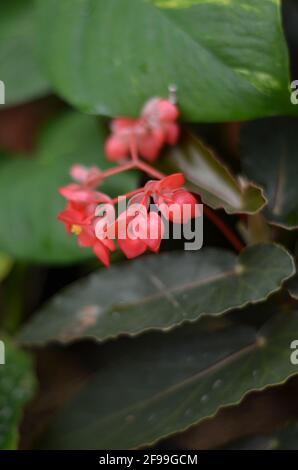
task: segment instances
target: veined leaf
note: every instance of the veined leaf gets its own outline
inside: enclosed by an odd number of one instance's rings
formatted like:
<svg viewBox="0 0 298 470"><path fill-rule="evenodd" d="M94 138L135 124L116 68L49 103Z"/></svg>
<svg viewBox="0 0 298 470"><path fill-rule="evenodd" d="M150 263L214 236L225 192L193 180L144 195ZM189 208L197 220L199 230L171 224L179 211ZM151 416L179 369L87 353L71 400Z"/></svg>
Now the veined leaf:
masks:
<svg viewBox="0 0 298 470"><path fill-rule="evenodd" d="M216 121L242 119L278 114L286 111L295 112L296 108L290 105L288 61L287 50L281 27L280 4L279 0L242 0L216 1L204 0L196 1L154 2L147 0L51 0L39 0L39 21L40 49L50 81L63 97L84 111L96 114L115 115L138 115L143 104L150 97L167 95L168 85L173 83L178 86L182 117L187 120L200 121Z"/></svg>
<svg viewBox="0 0 298 470"><path fill-rule="evenodd" d="M298 326L298 312L285 313L278 312L259 328L237 323L240 312L217 319L209 318L191 325L185 325L165 335L160 333L150 333L135 339L124 339L109 343L92 354L93 364L98 364L98 371L80 393L59 414L42 446L51 449L127 449L151 444L174 433L182 431L204 419L215 414L219 407L236 404L251 390L260 390L270 385L281 383L291 375L297 374L297 366L291 364L289 345Z"/></svg>
<svg viewBox="0 0 298 470"><path fill-rule="evenodd" d="M201 195L202 201L215 209L224 208L227 213L242 213L253 214L261 210L267 202L262 189L254 184L243 179L233 176L226 166L217 159L211 150L206 147L199 139L188 133L177 147L172 148L168 153L168 157L162 163L165 167L170 168L172 172L179 171L183 172L185 176L190 190Z"/></svg>
<svg viewBox="0 0 298 470"><path fill-rule="evenodd" d="M268 198L268 205L264 212L269 221L286 229L298 229L298 187L297 183L298 175L298 163L297 142L298 120L295 118L275 118L257 121L248 124L243 128L241 141L242 145L242 158L244 170L248 177L255 181L263 187Z"/></svg>
<svg viewBox="0 0 298 470"><path fill-rule="evenodd" d="M11 0L7 2L2 2L0 20L0 80L4 81L5 89L5 104L11 105L30 100L45 94L50 90L50 86L39 67L36 48L38 41L36 37L35 24L35 4L34 0Z"/></svg>
<svg viewBox="0 0 298 470"><path fill-rule="evenodd" d="M195 321L203 315L219 315L231 309L264 300L271 293L279 289L283 281L294 273L293 261L288 253L278 245L267 244L249 247L241 253L239 258L231 253L215 249L208 249L192 253L169 253L148 257L111 267L108 271L103 270L73 284L51 300L24 329L20 337L24 343L37 344L55 340L66 342L85 337L89 337L100 341L123 334L135 335L149 329L167 330L185 321Z"/></svg>

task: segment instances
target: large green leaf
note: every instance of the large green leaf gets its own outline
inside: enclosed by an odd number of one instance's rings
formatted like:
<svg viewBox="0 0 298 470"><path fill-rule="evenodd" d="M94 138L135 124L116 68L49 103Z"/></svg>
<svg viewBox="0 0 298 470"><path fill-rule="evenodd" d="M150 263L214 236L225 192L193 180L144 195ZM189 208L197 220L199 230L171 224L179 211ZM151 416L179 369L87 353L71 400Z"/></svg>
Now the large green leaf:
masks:
<svg viewBox="0 0 298 470"><path fill-rule="evenodd" d="M215 209L224 208L227 213L245 213L252 214L261 210L267 202L262 190L253 183L246 181L242 178L233 176L226 166L217 159L211 150L206 147L201 141L191 134L185 134L180 144L169 151L166 159L162 161L162 165L169 169L173 172L178 171L182 171L186 178L189 189L196 193L199 193L203 202Z"/></svg>
<svg viewBox="0 0 298 470"><path fill-rule="evenodd" d="M166 96L169 83L175 83L178 87L183 119L206 121L241 119L278 114L289 108L296 112L295 106L290 106L287 50L281 27L279 0L233 0L225 1L195 0L186 2L182 0L155 2L147 0L51 0L39 0L40 49L48 76L55 87L66 99L79 108L90 113L110 115L137 115L145 100L156 95Z"/></svg>
<svg viewBox="0 0 298 470"><path fill-rule="evenodd" d="M72 112L55 121L43 135L35 160L7 158L0 166L0 216L4 222L0 226L0 249L20 259L49 262L70 262L88 257L92 253L87 249L79 249L76 239L67 235L62 224L57 221L57 214L64 207L65 202L58 192L60 186L70 181L69 168L73 163L80 163L88 165L97 165L102 168L110 166L104 157L103 148L104 132L102 126L98 125L93 117L86 116ZM136 176L131 172L111 178L102 186L102 190L114 195L123 193L134 188L136 184Z"/></svg>
<svg viewBox="0 0 298 470"><path fill-rule="evenodd" d="M260 390L268 386L282 382L297 371L297 366L291 365L289 345L298 326L298 312L284 314L280 310L269 321L259 320L262 326L257 328L247 323L238 322L241 312L215 319L209 318L191 325L185 325L165 335L161 333L150 333L134 339L124 339L109 343L92 354L92 365L97 364L98 370L85 387L66 407L55 420L43 445L48 448L75 449L126 449L151 444L164 437L183 430L205 418L213 415L220 407L238 403L250 390ZM270 304L270 314L275 313ZM263 313L257 312L261 318Z"/></svg>
<svg viewBox="0 0 298 470"><path fill-rule="evenodd" d="M0 282L2 282L4 280L11 270L13 265L13 259L9 256L4 253L0 252Z"/></svg>
<svg viewBox="0 0 298 470"><path fill-rule="evenodd" d="M273 223L288 229L294 229L298 228L298 187L297 183L298 175L298 159L297 142L298 120L294 118L276 118L252 122L244 127L241 138L242 148L242 158L244 170L248 177L252 179L264 187L267 196L269 200L265 213L269 220Z"/></svg>
<svg viewBox="0 0 298 470"><path fill-rule="evenodd" d="M41 71L37 60L36 47L37 41L35 27L35 0L11 0L7 2L2 2L0 20L0 79L5 83L6 100L6 104L14 104L26 101L44 94L49 90L50 86Z"/></svg>
<svg viewBox="0 0 298 470"><path fill-rule="evenodd" d="M259 436L249 437L245 439L242 439L228 446L227 449L236 450L298 450L298 423L294 424L291 424L283 429L277 431L270 435Z"/></svg>
<svg viewBox="0 0 298 470"><path fill-rule="evenodd" d="M193 321L206 314L219 315L233 308L263 300L271 293L279 289L283 281L294 273L293 260L284 249L276 245L269 244L250 247L241 253L239 259L231 253L214 249L208 249L194 253L172 253L149 257L113 267L106 271L101 271L75 283L51 300L25 328L21 336L22 342L37 344L52 340L71 341L83 337L91 337L100 341L123 334L134 335L148 329L159 329L166 330L185 321Z"/></svg>
<svg viewBox="0 0 298 470"><path fill-rule="evenodd" d="M18 442L18 427L22 417L22 411L27 402L32 398L36 385L36 381L33 372L32 363L30 357L26 354L16 349L11 341L0 335L0 337L3 342L1 345L1 354L3 351L3 343L4 345L4 352L5 364L0 363L0 449L16 449Z"/></svg>

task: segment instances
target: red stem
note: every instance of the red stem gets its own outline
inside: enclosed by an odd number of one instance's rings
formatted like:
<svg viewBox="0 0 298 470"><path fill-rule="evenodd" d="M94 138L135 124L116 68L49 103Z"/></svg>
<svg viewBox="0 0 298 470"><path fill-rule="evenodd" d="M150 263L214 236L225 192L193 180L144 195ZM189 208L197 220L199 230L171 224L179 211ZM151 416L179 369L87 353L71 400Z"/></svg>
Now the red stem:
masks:
<svg viewBox="0 0 298 470"><path fill-rule="evenodd" d="M102 177L105 178L112 176L131 169L136 168L136 164L134 162L130 161L129 162L122 164L117 167L113 167L107 170L102 173Z"/></svg>
<svg viewBox="0 0 298 470"><path fill-rule="evenodd" d="M135 138L132 138L130 146L132 160L128 162L107 170L102 174L103 178L106 178L125 171L136 168L144 172L148 175L159 180L165 177L165 175L150 165L140 160L139 160ZM245 247L244 243L237 236L214 211L205 205L203 210L205 214L209 219L220 231L227 239L235 249L237 252L241 252ZM131 191L120 197L129 197L141 192L144 188L138 188L138 189ZM119 196L111 201L116 204L119 199Z"/></svg>
<svg viewBox="0 0 298 470"><path fill-rule="evenodd" d="M112 203L117 203L119 199L124 198L130 197L143 191L144 190L143 186L142 188L138 188L132 191L126 193L126 194L118 196L112 199Z"/></svg>
<svg viewBox="0 0 298 470"><path fill-rule="evenodd" d="M213 210L208 207L209 206L204 205L203 210L205 214L214 224L221 232L227 239L230 242L237 252L241 252L245 247L244 243L237 236Z"/></svg>
<svg viewBox="0 0 298 470"><path fill-rule="evenodd" d="M132 134L130 141L130 149L132 160L135 164L138 164L139 160L137 148L136 142L136 138L134 134Z"/></svg>
<svg viewBox="0 0 298 470"><path fill-rule="evenodd" d="M165 177L165 175L156 169L144 162L140 161L139 160L136 164L138 169L139 169L146 173L150 176L159 180Z"/></svg>

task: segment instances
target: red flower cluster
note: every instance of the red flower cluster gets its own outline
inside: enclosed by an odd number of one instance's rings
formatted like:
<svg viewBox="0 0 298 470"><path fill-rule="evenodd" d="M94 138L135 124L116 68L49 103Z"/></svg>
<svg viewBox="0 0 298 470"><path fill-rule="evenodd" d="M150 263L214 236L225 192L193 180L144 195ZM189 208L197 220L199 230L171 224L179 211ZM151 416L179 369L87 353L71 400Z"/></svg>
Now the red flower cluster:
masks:
<svg viewBox="0 0 298 470"><path fill-rule="evenodd" d="M113 120L111 125L112 135L106 142L105 150L108 157L111 161L120 161L128 157L130 153L132 145L135 145L136 149L140 156L151 162L155 161L159 154L162 148L166 144L175 145L179 137L179 127L176 121L179 115L177 107L169 101L161 98L154 98L147 103L144 107L140 118L136 119L124 118L118 118Z"/></svg>
<svg viewBox="0 0 298 470"><path fill-rule="evenodd" d="M106 195L92 189L92 183L84 182L80 184L71 184L60 189L60 193L69 201L64 211L60 213L58 217L65 225L68 232L77 235L79 244L85 247L92 247L95 254L107 267L110 263L109 254L117 248L113 239L117 238L119 247L128 258L136 257L148 250L158 252L164 232L164 223L158 213L149 211L150 198L152 198L161 213L173 222L186 223L190 218L198 215L197 210L196 198L182 187L185 181L183 174L179 173L166 177L159 181L150 181L133 196L129 200L127 208L116 220L105 216L105 210L103 216L99 216L97 209L99 203L103 203L103 210L109 205L113 208L112 213L115 218L113 200ZM88 177L95 170L91 168L88 172ZM189 207L190 211L185 215L184 210ZM71 173L74 174L74 167Z"/></svg>
<svg viewBox="0 0 298 470"><path fill-rule="evenodd" d="M176 144L179 134L179 128L176 122L178 115L177 107L169 101L159 98L154 98L146 104L139 119L122 118L114 120L112 124L112 136L106 141L106 150L108 157L112 160L120 160L131 155L131 161L103 172L96 167L89 168L79 165L74 165L71 169L71 174L75 182L60 189L60 194L67 199L67 207L57 216L65 225L67 231L77 235L79 244L85 247L91 247L96 255L107 267L110 263L110 253L116 250L115 239L117 239L119 247L128 258L136 257L148 250L158 252L164 233L164 223L159 213L148 210L152 199L160 213L169 220L176 223L186 223L190 218L198 216L196 198L182 187L186 180L181 172L166 177L146 163L139 160L138 154L151 161L156 159L164 143ZM119 198L115 201L105 194L96 190L97 186L106 178L122 171L126 171L132 168L141 169L158 180L149 181L144 187L136 190L123 197L131 196L126 208L116 220L114 204L119 202Z"/></svg>
<svg viewBox="0 0 298 470"><path fill-rule="evenodd" d="M134 202L144 201L142 203L148 206L151 197L161 213L169 220L175 223L187 223L190 219L198 216L199 215L198 211L197 200L191 193L182 187L185 182L185 178L182 172L165 177L161 180L157 181L150 181L145 185L144 190L134 197Z"/></svg>

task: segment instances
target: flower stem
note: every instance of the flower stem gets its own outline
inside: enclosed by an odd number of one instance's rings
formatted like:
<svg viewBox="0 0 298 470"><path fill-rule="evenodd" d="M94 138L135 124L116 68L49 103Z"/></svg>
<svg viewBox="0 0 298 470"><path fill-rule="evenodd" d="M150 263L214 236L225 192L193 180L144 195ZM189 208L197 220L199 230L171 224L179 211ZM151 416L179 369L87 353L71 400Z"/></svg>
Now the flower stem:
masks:
<svg viewBox="0 0 298 470"><path fill-rule="evenodd" d="M134 162L130 161L128 162L115 167L113 167L103 172L102 175L103 178L107 178L114 175L124 172L128 170L136 168L136 164Z"/></svg>
<svg viewBox="0 0 298 470"><path fill-rule="evenodd" d="M144 189L142 186L142 188L138 188L132 191L125 193L127 194L120 195L112 199L112 203L116 203L120 200L118 199L127 198L133 196L145 190Z"/></svg>
<svg viewBox="0 0 298 470"><path fill-rule="evenodd" d="M135 164L138 164L139 160L139 159L136 142L136 138L134 134L132 134L130 141L130 149L132 160Z"/></svg>
<svg viewBox="0 0 298 470"><path fill-rule="evenodd" d="M231 244L235 249L237 252L241 252L245 247L244 243L238 238L238 237L222 219L211 209L208 206L204 205L203 207L203 211L210 221L214 223L214 224L226 238Z"/></svg>
<svg viewBox="0 0 298 470"><path fill-rule="evenodd" d="M138 166L136 167L154 178L159 180L165 177L165 175L150 165L144 162L140 161L138 161L136 165Z"/></svg>
<svg viewBox="0 0 298 470"><path fill-rule="evenodd" d="M101 175L105 178L118 174L131 169L138 169L147 174L147 175L159 180L167 176L150 165L140 160L139 159L135 139L133 138L130 143L131 159L129 162L120 165L107 170ZM215 225L231 244L237 252L241 252L244 249L245 245L223 220L210 208L204 204L204 212L210 221ZM122 196L114 198L111 202L117 203L121 197L130 197L141 192L144 188L139 188L130 192L129 192Z"/></svg>

